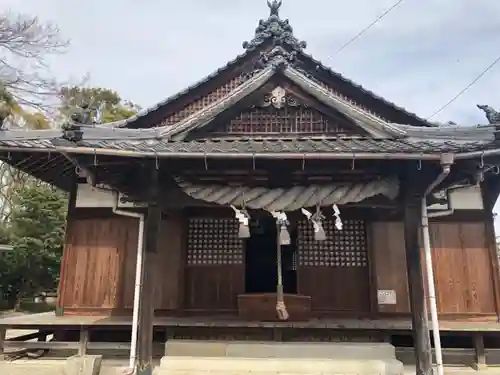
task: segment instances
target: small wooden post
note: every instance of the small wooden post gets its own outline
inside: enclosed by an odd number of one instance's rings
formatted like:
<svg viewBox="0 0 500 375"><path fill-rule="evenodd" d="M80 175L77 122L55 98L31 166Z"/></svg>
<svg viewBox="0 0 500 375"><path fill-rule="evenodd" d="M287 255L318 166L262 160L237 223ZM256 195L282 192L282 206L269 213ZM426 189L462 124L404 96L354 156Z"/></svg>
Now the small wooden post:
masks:
<svg viewBox="0 0 500 375"><path fill-rule="evenodd" d="M4 327L0 327L0 361L3 361L4 359L4 347L6 336L7 329Z"/></svg>
<svg viewBox="0 0 500 375"><path fill-rule="evenodd" d="M86 355L87 353L89 338L89 332L88 327L81 327L80 331L80 335L78 352L78 356L82 357Z"/></svg>
<svg viewBox="0 0 500 375"><path fill-rule="evenodd" d="M432 375L432 355L426 306L423 277L422 272L422 257L419 242L419 234L421 214L420 203L418 199L405 199L404 218L404 226L407 268L411 311L412 315L412 323L416 363L416 375Z"/></svg>
<svg viewBox="0 0 500 375"><path fill-rule="evenodd" d="M282 333L283 333L281 329L278 327L274 327L273 330L273 340L277 342L279 342L283 341Z"/></svg>
<svg viewBox="0 0 500 375"><path fill-rule="evenodd" d="M152 168L151 177L149 181L149 198L148 207L145 225L144 242L144 253L143 264L144 269L142 275L139 307L138 338L136 371L136 375L152 375L153 369L152 360L153 340L154 300L154 271L156 267L157 237L161 219L161 209L159 202L158 169Z"/></svg>
<svg viewBox="0 0 500 375"><path fill-rule="evenodd" d="M473 365L474 369L478 371L484 370L487 368L485 351L483 334L478 332L474 334L473 338L474 342L475 354L475 362Z"/></svg>

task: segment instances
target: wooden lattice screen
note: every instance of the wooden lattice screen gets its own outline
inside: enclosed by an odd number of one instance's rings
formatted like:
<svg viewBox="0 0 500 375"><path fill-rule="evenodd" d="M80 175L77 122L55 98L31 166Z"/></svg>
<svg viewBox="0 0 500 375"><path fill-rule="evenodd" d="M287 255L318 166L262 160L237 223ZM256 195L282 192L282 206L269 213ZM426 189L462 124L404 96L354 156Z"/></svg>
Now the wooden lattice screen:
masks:
<svg viewBox="0 0 500 375"><path fill-rule="evenodd" d="M172 125L199 111L223 98L241 85L243 81L242 76L235 76L211 92L187 104L178 111L163 119L160 124L154 126L159 126ZM305 108L296 108L295 112L304 117L294 120L298 123L304 122L305 129L310 126L312 120L315 123L315 129L305 131L300 129L300 125L296 130L298 133L303 132L312 132L323 131L324 123L322 126L319 118L312 119L307 119L308 116L314 116L312 110ZM338 92L333 88L323 82L317 81L322 87L338 96L343 97L365 111L367 111L381 118L380 114L376 113L370 108L357 102L353 102L352 98L348 98ZM285 129L281 131L295 131L287 129L286 121L290 124L290 120L286 120L283 124ZM261 132L280 132L275 130L264 130ZM294 110L289 107L287 108L282 108L282 110ZM289 116L294 113L291 112L287 115ZM331 133L336 131L328 130ZM346 129L342 129L343 134ZM329 128L335 128L335 125Z"/></svg>
<svg viewBox="0 0 500 375"><path fill-rule="evenodd" d="M231 92L235 90L241 83L242 77L238 76L225 83L209 94L198 99L185 106L184 108L168 117L161 122L160 126L172 125L184 119L210 105L216 102L227 95Z"/></svg>
<svg viewBox="0 0 500 375"><path fill-rule="evenodd" d="M337 230L333 220L324 220L323 225L327 238L325 241L315 241L313 228L312 224L302 219L299 223L298 239L299 259L299 265L309 267L354 267L356 268L367 267L368 263L367 258L366 230L364 221L358 220L344 220L342 231Z"/></svg>
<svg viewBox="0 0 500 375"><path fill-rule="evenodd" d="M331 119L312 109L301 107L287 107L278 109L273 107L268 108L256 108L250 111L243 112L234 119L229 122L222 129L218 129L214 132L221 133L232 134L254 134L258 133L271 134L310 134L314 133L319 134L350 134L354 132L350 129L346 129L340 126Z"/></svg>
<svg viewBox="0 0 500 375"><path fill-rule="evenodd" d="M239 225L237 219L227 218L189 218L188 230L187 265L198 266L232 265L243 264L244 260L243 255L243 241L238 236L238 229Z"/></svg>

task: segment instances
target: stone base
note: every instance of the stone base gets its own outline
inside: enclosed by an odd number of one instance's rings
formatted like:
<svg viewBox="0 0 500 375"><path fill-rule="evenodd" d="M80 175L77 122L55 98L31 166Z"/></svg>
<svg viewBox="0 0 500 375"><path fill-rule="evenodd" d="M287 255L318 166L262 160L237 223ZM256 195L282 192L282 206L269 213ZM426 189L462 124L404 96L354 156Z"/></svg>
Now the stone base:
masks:
<svg viewBox="0 0 500 375"><path fill-rule="evenodd" d="M0 374L5 375L65 375L64 370L64 366L63 361L39 360L31 359L29 360L18 360L11 362L3 361L5 362L0 362Z"/></svg>
<svg viewBox="0 0 500 375"><path fill-rule="evenodd" d="M64 366L64 375L99 375L101 368L102 356L96 356L89 355L85 356L74 356L67 359Z"/></svg>
<svg viewBox="0 0 500 375"><path fill-rule="evenodd" d="M231 375L252 373L252 375L285 374L332 374L339 375L344 374L355 375L403 375L403 364L396 359L394 346L386 343L301 343L235 342L173 340L166 343L166 355L162 358L160 366L157 370L156 375L194 374L203 373Z"/></svg>

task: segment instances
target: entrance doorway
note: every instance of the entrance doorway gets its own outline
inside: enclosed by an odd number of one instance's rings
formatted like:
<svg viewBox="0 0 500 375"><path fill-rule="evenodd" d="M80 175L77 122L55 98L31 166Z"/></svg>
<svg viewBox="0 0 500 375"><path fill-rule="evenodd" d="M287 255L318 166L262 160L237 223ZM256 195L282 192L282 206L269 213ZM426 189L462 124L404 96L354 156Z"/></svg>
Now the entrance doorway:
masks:
<svg viewBox="0 0 500 375"><path fill-rule="evenodd" d="M275 218L266 213L258 215L252 215L252 220L250 224L250 232L251 236L246 240L245 263L245 293L276 293L277 283L277 230ZM288 294L293 294L297 293L297 287L296 264L295 260L297 247L296 246L297 230L290 228L291 245L281 246L282 256L282 268L284 292Z"/></svg>

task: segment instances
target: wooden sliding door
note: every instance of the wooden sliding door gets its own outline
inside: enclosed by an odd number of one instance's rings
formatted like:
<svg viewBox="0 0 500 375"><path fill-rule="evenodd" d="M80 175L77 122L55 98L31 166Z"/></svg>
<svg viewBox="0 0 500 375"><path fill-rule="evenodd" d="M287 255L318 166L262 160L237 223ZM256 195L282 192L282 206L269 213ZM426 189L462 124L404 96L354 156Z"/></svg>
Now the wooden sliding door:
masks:
<svg viewBox="0 0 500 375"><path fill-rule="evenodd" d="M188 233L186 263L185 309L202 313L231 312L237 312L237 295L244 292L244 251L243 240L238 238L238 222L233 218L201 217L191 217L188 221Z"/></svg>
<svg viewBox="0 0 500 375"><path fill-rule="evenodd" d="M365 222L360 220L345 220L342 231L336 230L334 220L326 220L323 225L327 236L326 241L315 241L312 224L304 220L299 223L298 240L299 261L298 280L300 294L311 296L313 314L320 315L337 315L342 312L354 316L369 313L370 309L370 275L369 271Z"/></svg>

